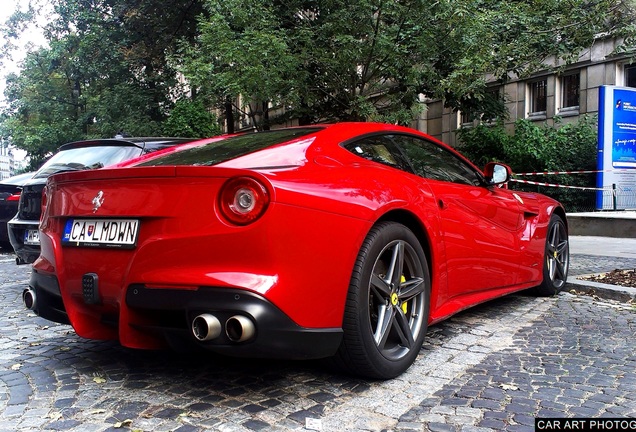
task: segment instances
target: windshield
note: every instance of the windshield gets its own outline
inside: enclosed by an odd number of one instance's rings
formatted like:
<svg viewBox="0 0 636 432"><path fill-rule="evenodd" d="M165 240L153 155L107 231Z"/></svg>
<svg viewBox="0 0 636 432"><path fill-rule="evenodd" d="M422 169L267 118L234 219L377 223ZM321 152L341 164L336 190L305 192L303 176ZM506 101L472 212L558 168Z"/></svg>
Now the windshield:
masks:
<svg viewBox="0 0 636 432"><path fill-rule="evenodd" d="M45 178L57 172L96 169L114 164L140 156L142 153L142 149L133 145L128 145L124 146L118 145L116 146L94 146L74 148L60 151L51 157L38 171L34 178Z"/></svg>
<svg viewBox="0 0 636 432"><path fill-rule="evenodd" d="M302 128L286 129L249 133L233 136L201 146L170 154L138 165L139 166L174 165L185 165L206 166L218 164L274 145L284 143L318 131L323 128L312 127L314 128Z"/></svg>

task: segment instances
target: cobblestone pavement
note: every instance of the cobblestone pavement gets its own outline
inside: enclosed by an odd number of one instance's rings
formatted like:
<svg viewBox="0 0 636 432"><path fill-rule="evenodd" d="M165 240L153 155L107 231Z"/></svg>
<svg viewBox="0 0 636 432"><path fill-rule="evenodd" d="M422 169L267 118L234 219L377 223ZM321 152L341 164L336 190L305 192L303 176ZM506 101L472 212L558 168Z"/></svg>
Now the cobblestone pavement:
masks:
<svg viewBox="0 0 636 432"><path fill-rule="evenodd" d="M636 259L632 258L610 257L602 257L591 255L572 255L571 264L569 274L572 276L597 273L610 271L616 269L636 269Z"/></svg>
<svg viewBox="0 0 636 432"><path fill-rule="evenodd" d="M125 349L113 343L89 341L78 338L69 326L52 324L23 309L19 294L27 284L30 270L27 266L15 266L12 254L0 254L0 431L118 431L122 430L165 431L353 430L364 431L485 431L490 430L533 431L535 416L586 416L636 417L636 311L632 305L565 293L550 299L516 294L475 307L429 329L425 344L414 366L396 380L375 382L334 373L319 362L290 362L228 359L205 354L196 356L166 352L144 352ZM636 261L572 255L572 274L613 270L618 264L633 267Z"/></svg>

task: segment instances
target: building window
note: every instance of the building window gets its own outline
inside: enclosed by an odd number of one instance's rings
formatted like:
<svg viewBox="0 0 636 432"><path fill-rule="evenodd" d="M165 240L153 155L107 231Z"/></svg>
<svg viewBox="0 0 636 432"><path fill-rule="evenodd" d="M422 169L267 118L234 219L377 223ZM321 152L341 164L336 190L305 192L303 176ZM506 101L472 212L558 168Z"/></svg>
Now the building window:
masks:
<svg viewBox="0 0 636 432"><path fill-rule="evenodd" d="M487 107L486 112L482 113L481 118L482 123L491 124L506 116L505 98L500 87L491 87L486 92L484 102Z"/></svg>
<svg viewBox="0 0 636 432"><path fill-rule="evenodd" d="M561 105L562 109L572 108L570 109L578 108L579 104L580 73L573 74L562 76L561 101Z"/></svg>
<svg viewBox="0 0 636 432"><path fill-rule="evenodd" d="M630 87L636 87L636 65L628 65L630 66L625 66L624 72L625 86Z"/></svg>
<svg viewBox="0 0 636 432"><path fill-rule="evenodd" d="M459 117L460 121L459 126L467 127L468 126L469 127L473 125L473 120L471 117L470 112L466 111L459 111Z"/></svg>
<svg viewBox="0 0 636 432"><path fill-rule="evenodd" d="M542 79L544 80L535 81L529 84L530 99L529 116L545 116L547 108L547 79Z"/></svg>

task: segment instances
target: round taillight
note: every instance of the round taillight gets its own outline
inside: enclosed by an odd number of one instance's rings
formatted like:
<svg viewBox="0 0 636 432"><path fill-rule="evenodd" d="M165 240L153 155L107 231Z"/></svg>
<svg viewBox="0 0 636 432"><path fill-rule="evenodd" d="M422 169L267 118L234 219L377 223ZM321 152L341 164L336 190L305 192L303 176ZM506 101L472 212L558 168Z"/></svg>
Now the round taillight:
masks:
<svg viewBox="0 0 636 432"><path fill-rule="evenodd" d="M266 187L256 180L250 177L237 177L229 180L222 186L219 198L219 206L222 214L227 221L237 225L246 225L253 222L263 215L267 208L270 200Z"/></svg>

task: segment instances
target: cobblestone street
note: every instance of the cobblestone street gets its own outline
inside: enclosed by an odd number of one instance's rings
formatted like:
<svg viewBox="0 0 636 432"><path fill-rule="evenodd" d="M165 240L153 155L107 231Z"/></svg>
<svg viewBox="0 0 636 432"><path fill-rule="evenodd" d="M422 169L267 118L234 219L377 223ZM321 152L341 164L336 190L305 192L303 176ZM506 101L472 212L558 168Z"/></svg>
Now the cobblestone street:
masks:
<svg viewBox="0 0 636 432"><path fill-rule="evenodd" d="M521 294L510 296L471 309L429 329L422 351L414 366L397 379L377 383L335 373L319 362L288 362L223 358L207 354L130 351L110 342L89 341L78 338L71 328L41 319L23 308L20 296L28 282L30 266L15 266L13 254L0 254L0 431L107 431L133 430L148 431L356 430L361 431L484 431L489 430L534 431L534 417L636 417L636 309L631 304L565 293L553 298L537 298ZM571 274L611 270L621 266L636 267L636 259L572 255Z"/></svg>

